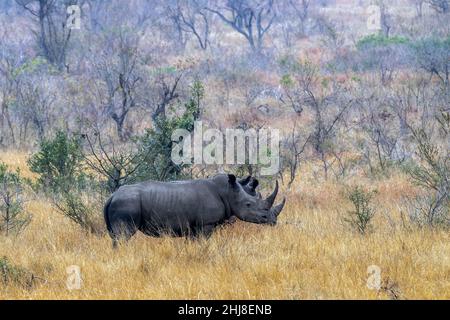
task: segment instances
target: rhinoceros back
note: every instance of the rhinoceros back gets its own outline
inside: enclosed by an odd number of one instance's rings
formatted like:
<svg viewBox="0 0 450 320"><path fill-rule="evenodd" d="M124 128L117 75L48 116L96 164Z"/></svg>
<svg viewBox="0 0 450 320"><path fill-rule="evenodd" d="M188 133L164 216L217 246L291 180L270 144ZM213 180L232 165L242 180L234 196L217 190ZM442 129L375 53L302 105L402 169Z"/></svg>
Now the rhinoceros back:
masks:
<svg viewBox="0 0 450 320"><path fill-rule="evenodd" d="M115 192L105 207L105 220L111 233L116 234L115 226L119 220L127 228L136 228L149 235L158 235L163 231L173 232L181 235L191 228L205 225L209 225L217 223L225 218L225 207L220 197L214 188L214 184L205 180L196 180L183 182L146 182L122 187Z"/></svg>

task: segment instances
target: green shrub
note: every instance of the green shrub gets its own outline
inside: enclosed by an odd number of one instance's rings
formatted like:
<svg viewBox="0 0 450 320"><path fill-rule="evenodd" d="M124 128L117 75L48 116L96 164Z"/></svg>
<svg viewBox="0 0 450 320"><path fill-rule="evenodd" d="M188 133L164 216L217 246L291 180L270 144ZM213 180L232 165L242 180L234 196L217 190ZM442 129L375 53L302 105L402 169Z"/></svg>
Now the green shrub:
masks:
<svg viewBox="0 0 450 320"><path fill-rule="evenodd" d="M373 196L378 192L374 190L367 191L360 186L356 186L352 187L348 193L348 198L354 206L354 210L348 211L348 217L344 218L344 221L361 234L365 234L372 229L372 220L375 214L375 210L372 205Z"/></svg>
<svg viewBox="0 0 450 320"><path fill-rule="evenodd" d="M423 189L424 194L413 199L412 210L410 213L412 220L422 225L426 224L430 226L444 225L449 227L450 223L450 114L444 112L436 118L439 124L439 128L438 133L428 132L424 129L412 129L413 137L417 145L417 149L416 154L418 159L417 163L406 168L413 182Z"/></svg>
<svg viewBox="0 0 450 320"><path fill-rule="evenodd" d="M17 234L24 230L31 220L31 216L24 211L24 204L23 189L24 181L21 177L19 171L11 172L5 164L0 162L0 231L6 235Z"/></svg>
<svg viewBox="0 0 450 320"><path fill-rule="evenodd" d="M184 129L191 132L194 128L195 121L199 119L201 110L200 106L204 91L202 84L196 81L191 88L191 97L184 107L183 114L174 114L169 117L164 117L158 118L154 124L154 128L147 131L143 136L138 139L139 149L140 156L136 160L143 164L136 171L139 180L145 180L149 179L156 180L173 180L182 177L184 168L188 167L188 165L177 165L173 163L171 157L173 144L172 139L172 134L175 129Z"/></svg>
<svg viewBox="0 0 450 320"><path fill-rule="evenodd" d="M44 187L51 199L53 205L59 213L81 226L81 228L93 233L101 233L103 229L100 225L99 221L101 217L102 207L104 202L99 191L100 183L84 172L84 161L85 159L82 148L81 141L78 137L69 137L67 133L58 131L52 139L45 140L41 143L39 151L30 158L28 162L31 170L39 175L37 184Z"/></svg>
<svg viewBox="0 0 450 320"><path fill-rule="evenodd" d="M385 36L380 34L371 34L373 35L369 35L362 38L357 42L356 47L360 50L364 48L377 46L380 47L392 45L398 45L409 44L410 40L407 38L398 36L388 37Z"/></svg>
<svg viewBox="0 0 450 320"><path fill-rule="evenodd" d="M80 226L85 231L95 234L101 234L106 231L103 220L102 209L108 195L102 188L101 189L99 186L95 187L79 189L74 188L69 191L62 191L55 195L54 194L53 203L54 207L64 216L68 218Z"/></svg>
<svg viewBox="0 0 450 320"><path fill-rule="evenodd" d="M40 150L31 157L28 162L31 171L39 175L38 183L46 189L52 191L56 191L60 189L66 189L82 183L83 177L81 163L83 156L80 142L78 138L70 138L64 131L58 131L54 138L42 141L40 145Z"/></svg>

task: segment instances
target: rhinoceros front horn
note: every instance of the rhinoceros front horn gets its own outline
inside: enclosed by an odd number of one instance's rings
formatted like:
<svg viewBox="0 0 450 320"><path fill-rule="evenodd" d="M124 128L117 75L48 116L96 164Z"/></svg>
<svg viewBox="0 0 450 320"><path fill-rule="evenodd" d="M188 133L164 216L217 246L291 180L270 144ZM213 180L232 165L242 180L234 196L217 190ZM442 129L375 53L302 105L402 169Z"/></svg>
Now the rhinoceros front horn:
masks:
<svg viewBox="0 0 450 320"><path fill-rule="evenodd" d="M278 181L276 181L275 189L274 190L271 195L268 196L265 200L266 205L269 210L272 206L274 202L278 192Z"/></svg>
<svg viewBox="0 0 450 320"><path fill-rule="evenodd" d="M286 200L286 198L283 198L283 201L279 204L272 208L271 211L275 216L278 216L281 212L285 204Z"/></svg>

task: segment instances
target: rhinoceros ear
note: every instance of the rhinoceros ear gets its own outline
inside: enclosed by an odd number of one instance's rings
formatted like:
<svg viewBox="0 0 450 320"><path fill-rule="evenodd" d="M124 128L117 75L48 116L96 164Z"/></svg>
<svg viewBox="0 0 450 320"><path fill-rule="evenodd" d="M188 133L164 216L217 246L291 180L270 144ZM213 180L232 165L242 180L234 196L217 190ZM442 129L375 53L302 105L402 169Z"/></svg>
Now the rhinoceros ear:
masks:
<svg viewBox="0 0 450 320"><path fill-rule="evenodd" d="M241 179L238 181L240 185L241 184L243 186L247 185L250 181L251 180L251 176L249 175L250 176L245 177L247 178Z"/></svg>
<svg viewBox="0 0 450 320"><path fill-rule="evenodd" d="M230 184L230 185L234 186L236 183L236 176L232 174L228 174L228 180Z"/></svg>

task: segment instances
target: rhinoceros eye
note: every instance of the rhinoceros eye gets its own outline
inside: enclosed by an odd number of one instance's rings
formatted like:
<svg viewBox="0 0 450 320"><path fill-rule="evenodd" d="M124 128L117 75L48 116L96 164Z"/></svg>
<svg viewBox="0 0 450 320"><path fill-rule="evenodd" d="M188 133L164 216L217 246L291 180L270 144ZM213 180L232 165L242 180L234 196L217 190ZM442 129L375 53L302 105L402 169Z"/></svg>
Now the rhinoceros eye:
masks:
<svg viewBox="0 0 450 320"><path fill-rule="evenodd" d="M246 207L250 207L251 205L251 203L247 202L246 205Z"/></svg>

